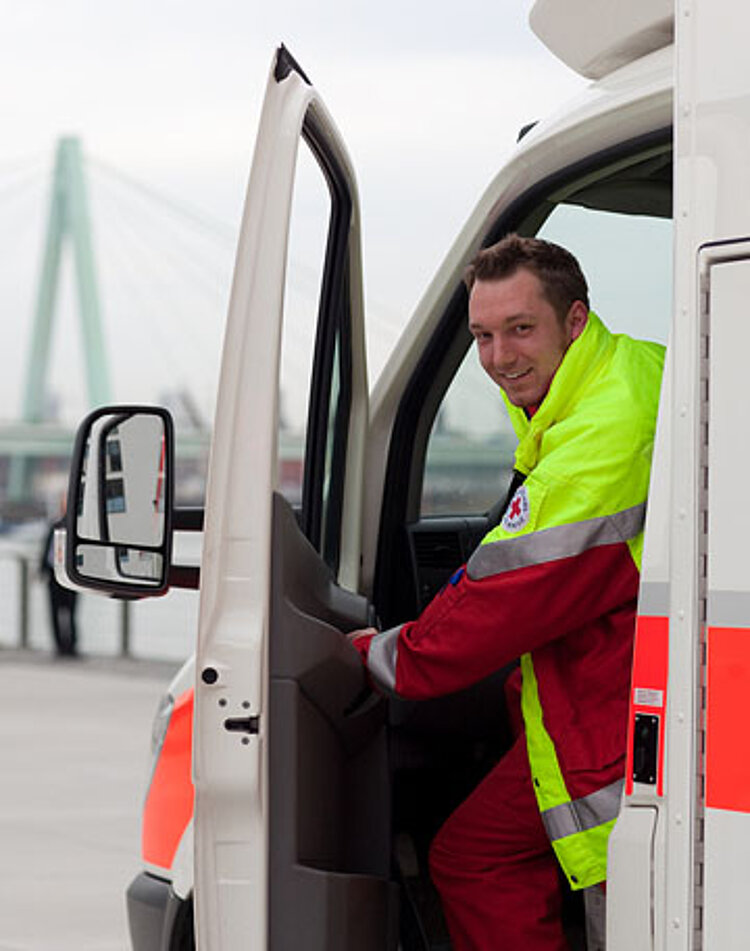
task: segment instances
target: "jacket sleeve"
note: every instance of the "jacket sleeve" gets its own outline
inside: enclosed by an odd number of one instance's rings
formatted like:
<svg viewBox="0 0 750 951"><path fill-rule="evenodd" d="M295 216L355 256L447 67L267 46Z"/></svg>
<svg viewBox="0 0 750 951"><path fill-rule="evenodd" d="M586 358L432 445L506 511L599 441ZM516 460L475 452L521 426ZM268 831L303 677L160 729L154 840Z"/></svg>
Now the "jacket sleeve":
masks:
<svg viewBox="0 0 750 951"><path fill-rule="evenodd" d="M434 697L469 686L520 656L611 612L637 597L639 574L627 543L641 534L646 504L609 515L580 519L544 528L544 520L532 511L545 493L525 489L529 514L525 532L517 534L502 525L489 535L464 567L458 570L417 620L363 639L356 644L375 683L382 689L413 700ZM587 513L584 499L579 512Z"/></svg>

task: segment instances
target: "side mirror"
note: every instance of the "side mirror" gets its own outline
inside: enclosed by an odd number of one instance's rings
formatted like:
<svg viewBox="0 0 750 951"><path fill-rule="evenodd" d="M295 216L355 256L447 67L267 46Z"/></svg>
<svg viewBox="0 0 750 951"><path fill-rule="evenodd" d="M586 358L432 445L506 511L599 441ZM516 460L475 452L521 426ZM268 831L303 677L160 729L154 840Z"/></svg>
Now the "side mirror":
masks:
<svg viewBox="0 0 750 951"><path fill-rule="evenodd" d="M71 582L77 585L130 596L156 595L166 592L171 559L174 452L173 422L168 411L159 407L122 406L98 408L84 420L77 433L70 475L67 515L66 571Z"/></svg>

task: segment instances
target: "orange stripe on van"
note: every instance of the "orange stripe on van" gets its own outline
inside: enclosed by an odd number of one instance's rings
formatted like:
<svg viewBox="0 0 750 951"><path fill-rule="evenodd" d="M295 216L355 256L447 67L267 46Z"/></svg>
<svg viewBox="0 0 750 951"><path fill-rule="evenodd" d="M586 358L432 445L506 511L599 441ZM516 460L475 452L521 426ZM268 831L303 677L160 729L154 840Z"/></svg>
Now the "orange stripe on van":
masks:
<svg viewBox="0 0 750 951"><path fill-rule="evenodd" d="M194 792L191 775L192 731L194 692L191 687L176 700L160 756L154 774L144 807L142 830L142 854L145 862L167 869L171 868L179 842L192 816Z"/></svg>
<svg viewBox="0 0 750 951"><path fill-rule="evenodd" d="M638 616L636 623L627 743L626 780L626 794L633 793L633 740L636 713L659 716L657 776L656 790L658 795L663 796L665 712L666 708L669 647L669 622L667 617Z"/></svg>
<svg viewBox="0 0 750 951"><path fill-rule="evenodd" d="M707 669L705 786L707 807L750 813L750 730L748 726L748 714L750 710L750 630L745 628L709 627L707 637Z"/></svg>

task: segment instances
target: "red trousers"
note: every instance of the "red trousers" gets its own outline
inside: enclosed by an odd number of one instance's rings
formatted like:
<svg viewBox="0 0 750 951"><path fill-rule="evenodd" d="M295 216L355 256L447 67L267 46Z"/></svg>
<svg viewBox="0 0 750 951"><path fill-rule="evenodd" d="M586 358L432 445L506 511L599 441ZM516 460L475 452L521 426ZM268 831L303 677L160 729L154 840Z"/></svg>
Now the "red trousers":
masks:
<svg viewBox="0 0 750 951"><path fill-rule="evenodd" d="M541 820L532 785L523 733L500 762L449 818L435 837L430 850L430 867L433 881L439 891L454 951L569 951L561 923L561 895L557 863Z"/></svg>

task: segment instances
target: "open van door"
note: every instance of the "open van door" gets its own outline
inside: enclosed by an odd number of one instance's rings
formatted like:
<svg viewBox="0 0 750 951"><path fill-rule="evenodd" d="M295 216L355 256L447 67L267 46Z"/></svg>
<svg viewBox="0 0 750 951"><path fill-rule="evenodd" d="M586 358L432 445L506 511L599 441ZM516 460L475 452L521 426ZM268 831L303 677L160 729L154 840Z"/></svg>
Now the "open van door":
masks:
<svg viewBox="0 0 750 951"><path fill-rule="evenodd" d="M225 340L207 493L196 682L194 751L196 936L201 951L246 951L250 949L381 949L393 947L394 902L389 873L389 803L383 703L368 693L359 659L343 633L372 622L370 604L358 594L362 460L367 420L358 202L353 172L344 146L317 92L284 47L276 55L268 82L242 224ZM310 175L323 199L318 224L308 221L309 204L304 189ZM319 260L302 265L297 256L319 246ZM280 385L280 370L288 357L288 381ZM300 365L309 350L309 373Z"/></svg>

